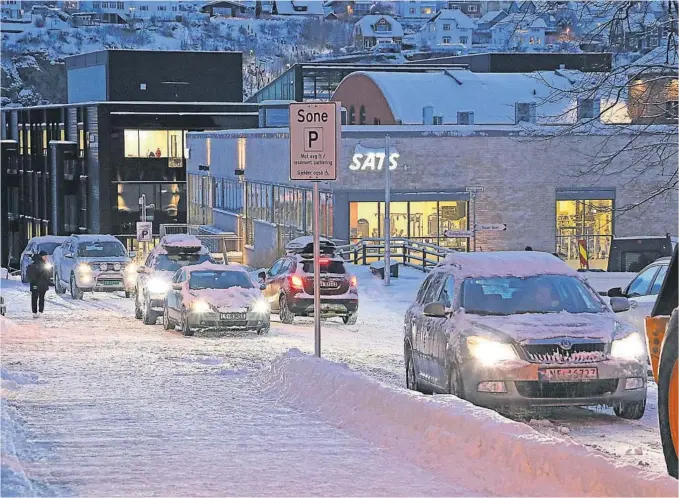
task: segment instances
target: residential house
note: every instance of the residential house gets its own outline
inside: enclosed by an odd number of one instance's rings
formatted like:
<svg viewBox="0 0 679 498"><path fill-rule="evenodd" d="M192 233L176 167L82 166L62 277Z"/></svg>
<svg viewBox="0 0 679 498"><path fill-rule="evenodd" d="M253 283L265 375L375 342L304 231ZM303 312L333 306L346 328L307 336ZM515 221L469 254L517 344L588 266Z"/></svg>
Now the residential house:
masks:
<svg viewBox="0 0 679 498"><path fill-rule="evenodd" d="M447 9L454 10L459 10L469 17L474 18L480 18L482 15L482 2L478 1L466 1L462 0L460 1L449 1L447 4Z"/></svg>
<svg viewBox="0 0 679 498"><path fill-rule="evenodd" d="M507 12L503 10L495 10L493 11L489 11L476 21L476 27L472 36L472 41L473 45L486 45L491 43L491 28L496 24L508 16Z"/></svg>
<svg viewBox="0 0 679 498"><path fill-rule="evenodd" d="M3 0L0 4L0 12L3 18L10 19L22 19L24 12L22 2L22 0Z"/></svg>
<svg viewBox="0 0 679 498"><path fill-rule="evenodd" d="M547 24L540 16L522 13L517 13L509 15L491 28L491 43L496 47L505 49L528 50L536 50L544 48L546 43L545 38L545 33L547 28Z"/></svg>
<svg viewBox="0 0 679 498"><path fill-rule="evenodd" d="M81 12L93 12L98 15L100 22L104 23L125 24L134 20L147 20L153 18L161 20L182 20L182 2L166 0L168 1L80 1Z"/></svg>
<svg viewBox="0 0 679 498"><path fill-rule="evenodd" d="M659 46L664 33L663 26L654 12L647 11L630 13L628 19L614 19L611 25L610 34L610 40L612 48L619 51L636 51L651 50Z"/></svg>
<svg viewBox="0 0 679 498"><path fill-rule="evenodd" d="M527 14L535 14L538 10L538 8L534 2L530 1L524 1L520 2L512 1L507 11L510 14L520 13Z"/></svg>
<svg viewBox="0 0 679 498"><path fill-rule="evenodd" d="M274 1L271 12L272 15L289 16L300 16L317 17L322 19L325 15L322 2L318 1L309 1L288 0L284 1Z"/></svg>
<svg viewBox="0 0 679 498"><path fill-rule="evenodd" d="M395 13L399 18L408 19L429 19L441 9L448 2L432 1L412 1L408 0L395 2Z"/></svg>
<svg viewBox="0 0 679 498"><path fill-rule="evenodd" d="M432 48L443 49L441 48L456 47L468 49L472 46L472 38L475 25L473 20L459 9L443 9L425 23L421 30L421 36L422 44Z"/></svg>
<svg viewBox="0 0 679 498"><path fill-rule="evenodd" d="M368 15L359 20L354 26L353 34L355 47L369 49L381 43L393 43L400 46L404 35L402 25L392 17L387 15Z"/></svg>
<svg viewBox="0 0 679 498"><path fill-rule="evenodd" d="M210 17L218 16L223 17L247 17L250 15L255 16L255 10L249 8L241 2L235 1L227 1L219 0L217 1L212 1L207 3L200 8L200 12L209 14Z"/></svg>
<svg viewBox="0 0 679 498"><path fill-rule="evenodd" d="M324 3L324 7L328 8L340 19L346 19L355 17L358 18L369 15L374 2L373 1L359 0L329 0Z"/></svg>
<svg viewBox="0 0 679 498"><path fill-rule="evenodd" d="M679 58L677 50L676 40L668 50L667 40L663 39L657 48L633 62L628 69L628 104L630 117L633 124L676 124L679 116Z"/></svg>

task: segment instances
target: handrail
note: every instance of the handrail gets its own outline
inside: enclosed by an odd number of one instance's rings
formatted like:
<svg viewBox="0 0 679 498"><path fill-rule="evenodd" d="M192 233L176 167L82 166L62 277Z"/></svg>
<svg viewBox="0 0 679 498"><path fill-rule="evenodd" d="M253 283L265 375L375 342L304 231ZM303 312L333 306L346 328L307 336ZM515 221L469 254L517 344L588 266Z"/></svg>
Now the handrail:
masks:
<svg viewBox="0 0 679 498"><path fill-rule="evenodd" d="M401 263L406 266L427 272L437 265L449 254L457 251L453 249L424 242L414 241L410 239L401 237L393 237L390 242L391 261ZM365 238L356 242L344 245L337 246L337 253L344 259L355 264L367 265L384 258L385 238Z"/></svg>

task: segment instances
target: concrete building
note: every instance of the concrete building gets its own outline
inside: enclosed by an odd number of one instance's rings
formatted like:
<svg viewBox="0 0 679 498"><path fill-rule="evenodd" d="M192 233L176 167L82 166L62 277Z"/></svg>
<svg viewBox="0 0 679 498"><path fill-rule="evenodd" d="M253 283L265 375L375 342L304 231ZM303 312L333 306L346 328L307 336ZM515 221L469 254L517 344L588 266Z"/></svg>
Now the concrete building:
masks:
<svg viewBox="0 0 679 498"><path fill-rule="evenodd" d="M459 9L441 9L438 13L425 23L421 29L421 40L423 44L433 49L444 49L452 47L458 47L466 50L472 47L472 40L475 24L473 20Z"/></svg>
<svg viewBox="0 0 679 498"><path fill-rule="evenodd" d="M400 45L403 37L403 30L400 23L390 16L386 15L368 15L359 20L354 26L353 36L355 46L359 48L369 49L380 44L391 44Z"/></svg>

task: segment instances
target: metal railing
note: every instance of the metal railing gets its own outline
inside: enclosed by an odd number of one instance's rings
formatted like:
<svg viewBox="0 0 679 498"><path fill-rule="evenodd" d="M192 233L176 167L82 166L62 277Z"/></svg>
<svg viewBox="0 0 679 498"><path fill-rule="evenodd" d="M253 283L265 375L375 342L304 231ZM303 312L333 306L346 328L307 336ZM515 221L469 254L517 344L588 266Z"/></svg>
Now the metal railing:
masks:
<svg viewBox="0 0 679 498"><path fill-rule="evenodd" d="M426 272L430 270L443 260L447 255L458 251L454 249L427 243L419 242L406 238L390 238L391 261ZM346 261L356 264L367 265L382 260L384 256L385 245L384 238L365 238L354 243L337 247L337 253Z"/></svg>

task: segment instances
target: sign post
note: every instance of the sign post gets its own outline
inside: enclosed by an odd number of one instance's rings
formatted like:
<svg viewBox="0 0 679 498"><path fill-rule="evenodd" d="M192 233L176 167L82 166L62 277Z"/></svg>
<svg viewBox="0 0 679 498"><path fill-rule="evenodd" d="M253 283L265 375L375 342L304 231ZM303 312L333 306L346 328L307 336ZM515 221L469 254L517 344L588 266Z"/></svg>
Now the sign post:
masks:
<svg viewBox="0 0 679 498"><path fill-rule="evenodd" d="M340 141L337 136L341 134L341 113L337 110L341 107L339 102L328 102L324 103L291 103L289 109L290 165L290 181L311 181L313 185L313 215L314 317L315 355L321 357L321 324L320 315L321 311L320 290L320 208L318 181L336 181L336 165L339 157L338 146Z"/></svg>
<svg viewBox="0 0 679 498"><path fill-rule="evenodd" d="M476 194L484 191L484 186L470 186L465 189L470 195L470 199L472 203L473 214L472 217L472 229L474 233L473 238L473 251L476 252Z"/></svg>
<svg viewBox="0 0 679 498"><path fill-rule="evenodd" d="M391 181L390 166L388 163L385 168L385 216L384 220L385 240L385 247L384 262L385 266L384 277L384 286L390 286L391 258L391 226L390 201ZM390 139L389 135L386 135L385 140L385 157L389 158L390 150Z"/></svg>

